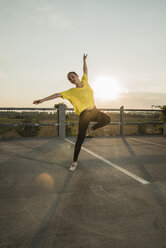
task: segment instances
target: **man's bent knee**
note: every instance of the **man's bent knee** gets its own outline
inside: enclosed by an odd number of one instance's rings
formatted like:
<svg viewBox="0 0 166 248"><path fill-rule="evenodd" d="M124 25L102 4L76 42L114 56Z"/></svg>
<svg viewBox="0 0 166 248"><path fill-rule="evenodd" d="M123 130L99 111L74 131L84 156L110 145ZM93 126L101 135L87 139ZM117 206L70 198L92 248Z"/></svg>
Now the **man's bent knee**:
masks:
<svg viewBox="0 0 166 248"><path fill-rule="evenodd" d="M110 116L107 115L106 122L108 125L111 121L111 120Z"/></svg>

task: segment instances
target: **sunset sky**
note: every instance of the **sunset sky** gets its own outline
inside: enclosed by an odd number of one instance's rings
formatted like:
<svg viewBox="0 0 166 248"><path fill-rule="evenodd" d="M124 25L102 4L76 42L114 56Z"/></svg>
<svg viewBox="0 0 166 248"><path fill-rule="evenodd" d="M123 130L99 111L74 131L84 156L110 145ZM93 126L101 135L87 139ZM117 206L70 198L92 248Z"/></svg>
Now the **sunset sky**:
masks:
<svg viewBox="0 0 166 248"><path fill-rule="evenodd" d="M83 53L88 54L87 62L89 77L89 83L95 92L96 107L119 108L122 104L126 108L151 108L152 105L166 105L166 0L69 0L0 0L0 103L0 107L37 107L32 104L33 100L40 99L50 95L54 93L64 91L74 86L68 81L66 76L69 71L76 71L81 79L83 72ZM53 107L54 103L64 102L70 107L69 101L59 98L36 106L39 107Z"/></svg>

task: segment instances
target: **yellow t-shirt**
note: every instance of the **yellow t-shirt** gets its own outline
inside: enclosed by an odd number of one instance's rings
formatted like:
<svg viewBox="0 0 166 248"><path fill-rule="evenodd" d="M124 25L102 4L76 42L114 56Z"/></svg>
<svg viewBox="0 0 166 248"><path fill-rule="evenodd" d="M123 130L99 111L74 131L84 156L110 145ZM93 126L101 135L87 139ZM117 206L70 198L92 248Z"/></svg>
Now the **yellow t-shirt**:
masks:
<svg viewBox="0 0 166 248"><path fill-rule="evenodd" d="M70 89L66 91L60 92L62 96L63 99L68 99L73 106L74 108L75 113L78 115L85 109L91 106L95 105L94 99L94 95L93 91L88 82L88 78L87 74L84 73L83 78L82 76L81 82L84 86L81 88L77 87L73 88L70 88Z"/></svg>

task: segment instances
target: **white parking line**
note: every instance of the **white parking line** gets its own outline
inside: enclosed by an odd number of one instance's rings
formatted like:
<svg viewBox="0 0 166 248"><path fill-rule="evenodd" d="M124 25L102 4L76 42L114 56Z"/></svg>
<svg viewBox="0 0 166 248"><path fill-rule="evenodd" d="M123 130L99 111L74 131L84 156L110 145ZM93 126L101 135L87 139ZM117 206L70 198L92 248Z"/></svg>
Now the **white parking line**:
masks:
<svg viewBox="0 0 166 248"><path fill-rule="evenodd" d="M130 138L128 139L132 139L137 141L151 144L162 147L166 148L166 146L159 144L147 141L136 139L138 138Z"/></svg>
<svg viewBox="0 0 166 248"><path fill-rule="evenodd" d="M139 182L143 184L149 184L150 182L141 178L130 172L125 169L124 169L118 165L110 161L95 153L86 148L82 147L81 149L82 149L95 157L101 160L107 164L111 166L125 174L131 177ZM64 139L67 141L75 145L76 144L72 141L68 139Z"/></svg>

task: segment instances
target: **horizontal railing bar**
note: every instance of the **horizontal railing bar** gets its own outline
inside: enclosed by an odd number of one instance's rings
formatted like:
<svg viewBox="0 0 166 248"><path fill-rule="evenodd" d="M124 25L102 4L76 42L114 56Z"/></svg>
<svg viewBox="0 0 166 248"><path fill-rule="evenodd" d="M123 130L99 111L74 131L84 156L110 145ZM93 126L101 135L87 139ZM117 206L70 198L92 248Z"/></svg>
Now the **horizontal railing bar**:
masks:
<svg viewBox="0 0 166 248"><path fill-rule="evenodd" d="M0 124L0 127L11 126L11 127L14 126L12 127L17 126L57 126L60 124L56 123L33 123L35 124L29 123L22 123L16 124L10 123L6 123L4 124ZM127 125L132 125L147 124L155 124L155 125L159 124L163 124L165 122L125 122L122 124ZM119 122L112 122L107 125L121 125L121 123ZM67 126L76 125L78 125L78 123L66 123ZM97 123L95 122L91 122L91 124Z"/></svg>
<svg viewBox="0 0 166 248"><path fill-rule="evenodd" d="M163 110L159 109L155 110L156 109L124 109L124 111L134 111L132 112L137 111L144 111L144 112L148 111L152 112L153 110L153 112L160 111L161 112Z"/></svg>
<svg viewBox="0 0 166 248"><path fill-rule="evenodd" d="M132 125L147 124L156 124L154 125L159 124L164 124L164 122L125 122L122 124L127 125ZM108 124L106 125L121 125L121 123L119 122L112 122ZM66 125L78 125L78 123L66 123ZM97 123L95 122L91 122L91 124Z"/></svg>
<svg viewBox="0 0 166 248"><path fill-rule="evenodd" d="M0 107L0 110L49 110L51 111L56 110L57 112L57 108L21 108L17 107L19 108L11 107ZM124 111L148 111L152 112L152 111L154 112L159 111L163 111L159 109L155 110L156 109L124 109ZM114 108L98 108L99 110L104 111L120 111L120 109ZM67 111L74 111L74 109L72 108L66 108Z"/></svg>
<svg viewBox="0 0 166 248"><path fill-rule="evenodd" d="M52 111L56 110L57 112L57 109L55 108L13 108L9 107L11 108L5 107L4 108L2 107L1 106L0 110L13 110L11 111L18 110L39 110L39 111L43 110ZM121 111L118 109L102 109L98 108L99 110L108 111ZM74 113L74 109L72 108L66 108L66 111L73 111Z"/></svg>
<svg viewBox="0 0 166 248"><path fill-rule="evenodd" d="M10 108L6 107L3 107L5 108L1 107L0 110L58 110L55 108L15 108L9 107Z"/></svg>
<svg viewBox="0 0 166 248"><path fill-rule="evenodd" d="M98 108L99 110L104 111L120 111L120 109L114 108ZM72 108L67 108L66 110L70 111L70 110L74 111L74 109Z"/></svg>
<svg viewBox="0 0 166 248"><path fill-rule="evenodd" d="M119 122L112 122L108 124L106 125L121 125L121 123ZM78 123L67 123L65 124L69 126L73 125L77 125L78 127ZM90 122L90 125L97 123L95 122Z"/></svg>
<svg viewBox="0 0 166 248"><path fill-rule="evenodd" d="M145 124L156 124L154 125L159 124L164 124L164 122L125 122L122 124L127 125L132 125Z"/></svg>
<svg viewBox="0 0 166 248"><path fill-rule="evenodd" d="M32 123L34 124L30 123L22 123L16 124L9 123L5 124L0 124L0 127L4 127L7 126L5 127L10 126L14 126L12 127L17 126L57 126L60 124L56 123Z"/></svg>

